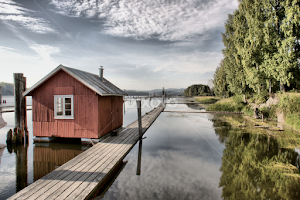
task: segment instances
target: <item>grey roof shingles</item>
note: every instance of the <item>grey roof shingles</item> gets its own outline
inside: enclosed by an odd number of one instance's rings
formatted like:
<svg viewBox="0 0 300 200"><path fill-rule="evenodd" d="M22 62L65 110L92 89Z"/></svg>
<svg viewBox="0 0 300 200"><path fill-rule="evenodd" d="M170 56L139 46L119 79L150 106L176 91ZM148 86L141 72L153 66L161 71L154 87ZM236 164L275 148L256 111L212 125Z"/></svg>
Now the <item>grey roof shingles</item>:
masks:
<svg viewBox="0 0 300 200"><path fill-rule="evenodd" d="M103 77L103 82L99 77L99 75L94 74L76 69L68 67L61 65L60 65L38 82L32 87L26 91L25 91L23 95L25 96L29 94L34 90L44 83L47 79L51 77L58 72L58 71L63 70L71 76L73 77L86 86L98 94L102 96L126 96L127 94L116 86L104 78Z"/></svg>

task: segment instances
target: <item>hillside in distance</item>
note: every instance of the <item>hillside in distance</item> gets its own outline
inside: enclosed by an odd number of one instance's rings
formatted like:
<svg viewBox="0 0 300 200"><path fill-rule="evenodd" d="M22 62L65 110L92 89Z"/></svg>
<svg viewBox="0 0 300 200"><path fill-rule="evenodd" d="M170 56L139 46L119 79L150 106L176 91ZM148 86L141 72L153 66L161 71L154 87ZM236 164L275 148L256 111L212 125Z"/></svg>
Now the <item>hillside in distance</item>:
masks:
<svg viewBox="0 0 300 200"><path fill-rule="evenodd" d="M151 90L126 90L126 93L130 96L148 96L149 94L152 95L161 95L162 93L162 89L155 89ZM183 95L185 88L167 88L169 89L164 89L167 95Z"/></svg>
<svg viewBox="0 0 300 200"><path fill-rule="evenodd" d="M0 82L0 85L2 89L2 95L5 96L13 96L14 94L14 87L12 83L10 83Z"/></svg>

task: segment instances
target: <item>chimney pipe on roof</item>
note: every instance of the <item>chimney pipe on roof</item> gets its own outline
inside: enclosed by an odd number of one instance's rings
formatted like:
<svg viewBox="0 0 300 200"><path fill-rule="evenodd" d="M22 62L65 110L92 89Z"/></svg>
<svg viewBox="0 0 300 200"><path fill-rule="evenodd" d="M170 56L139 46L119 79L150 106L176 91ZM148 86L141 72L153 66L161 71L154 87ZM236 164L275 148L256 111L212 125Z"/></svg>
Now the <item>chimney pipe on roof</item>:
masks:
<svg viewBox="0 0 300 200"><path fill-rule="evenodd" d="M100 69L99 67L99 76L101 80L102 82L103 80L103 70L104 70L102 65Z"/></svg>

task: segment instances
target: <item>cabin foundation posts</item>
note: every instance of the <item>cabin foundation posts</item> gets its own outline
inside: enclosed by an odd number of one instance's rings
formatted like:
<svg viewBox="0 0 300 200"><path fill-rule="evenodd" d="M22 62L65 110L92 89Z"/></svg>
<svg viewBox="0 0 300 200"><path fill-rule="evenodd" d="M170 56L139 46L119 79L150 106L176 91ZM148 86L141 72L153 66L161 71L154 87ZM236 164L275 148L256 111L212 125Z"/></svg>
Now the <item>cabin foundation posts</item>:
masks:
<svg viewBox="0 0 300 200"><path fill-rule="evenodd" d="M15 116L15 129L18 130L19 128L19 132L18 134L16 130L16 134L17 134L19 139L18 138L17 142L25 143L28 142L27 120L26 109L26 99L23 95L22 93L26 90L26 78L25 76L24 78L22 73L14 73L14 88Z"/></svg>
<svg viewBox="0 0 300 200"><path fill-rule="evenodd" d="M139 139L142 139L142 129L141 114L141 100L138 100L136 101L137 105L138 118L139 132Z"/></svg>

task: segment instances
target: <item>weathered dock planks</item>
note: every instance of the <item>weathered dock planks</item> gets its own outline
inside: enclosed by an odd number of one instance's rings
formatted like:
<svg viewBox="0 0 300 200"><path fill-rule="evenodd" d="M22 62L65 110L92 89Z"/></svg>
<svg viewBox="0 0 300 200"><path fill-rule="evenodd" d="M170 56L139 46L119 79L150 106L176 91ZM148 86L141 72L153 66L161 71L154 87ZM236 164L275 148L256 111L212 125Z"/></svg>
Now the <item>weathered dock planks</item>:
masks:
<svg viewBox="0 0 300 200"><path fill-rule="evenodd" d="M162 111L165 112L180 113L205 113L220 114L243 114L243 112L239 112L223 111Z"/></svg>
<svg viewBox="0 0 300 200"><path fill-rule="evenodd" d="M9 198L10 200L17 199L89 199L98 188L113 169L120 163L133 147L139 138L139 134L138 121L136 120L126 127L121 129L116 137L111 136L106 138L101 142L95 145L53 171L25 188ZM165 108L165 104L160 104L159 106L143 116L142 117L142 132L145 133L146 131Z"/></svg>

